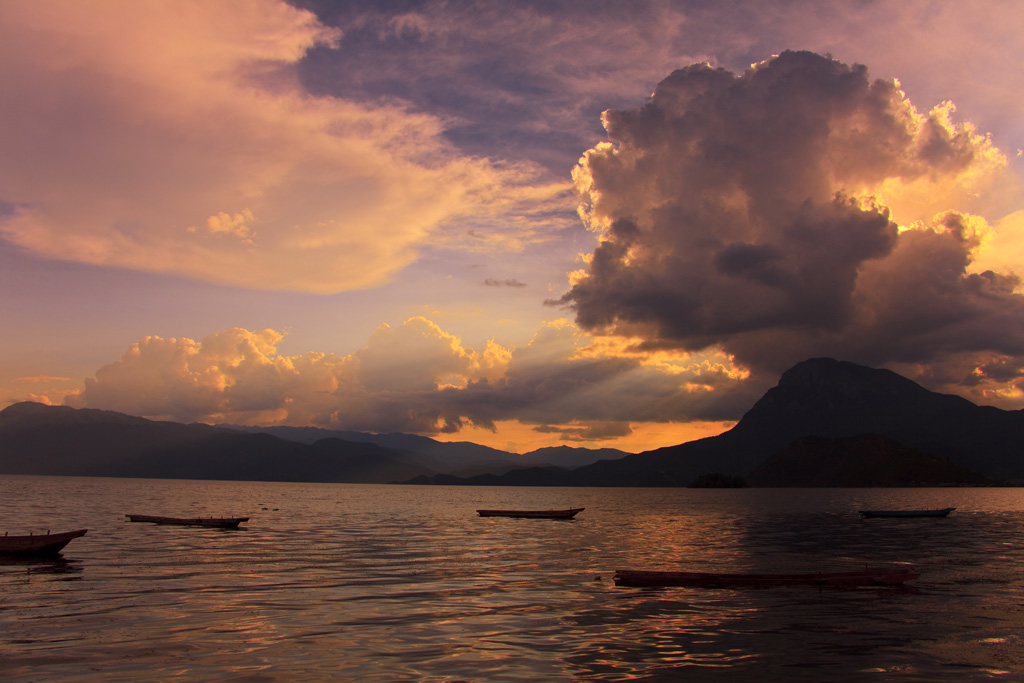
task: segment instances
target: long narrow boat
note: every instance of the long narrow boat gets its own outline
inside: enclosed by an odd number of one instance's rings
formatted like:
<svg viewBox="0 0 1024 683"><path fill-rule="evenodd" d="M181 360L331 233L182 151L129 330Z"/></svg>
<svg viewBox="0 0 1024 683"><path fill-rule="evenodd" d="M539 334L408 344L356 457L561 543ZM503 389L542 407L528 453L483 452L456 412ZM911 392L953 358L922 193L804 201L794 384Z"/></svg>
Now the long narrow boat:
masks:
<svg viewBox="0 0 1024 683"><path fill-rule="evenodd" d="M571 519L586 508L572 508L574 509L550 510L519 510L485 509L477 510L480 517L502 517L525 518Z"/></svg>
<svg viewBox="0 0 1024 683"><path fill-rule="evenodd" d="M951 507L949 508L926 510L860 510L859 514L866 518L880 518L884 517L899 518L924 517L947 517L955 508Z"/></svg>
<svg viewBox="0 0 1024 683"><path fill-rule="evenodd" d="M194 526L220 528L236 528L243 522L248 521L250 517L233 517L219 518L215 517L201 518L184 518L131 514L125 515L130 522L141 522L167 525Z"/></svg>
<svg viewBox="0 0 1024 683"><path fill-rule="evenodd" d="M678 586L705 587L709 588L790 586L795 585L849 587L880 586L896 586L919 577L918 571L909 566L901 566L838 572L827 572L792 574L736 574L728 573L618 570L613 577L616 585L634 587Z"/></svg>
<svg viewBox="0 0 1024 683"><path fill-rule="evenodd" d="M51 534L10 536L6 534L0 538L0 555L40 555L57 554L71 541L86 534L87 528L73 531Z"/></svg>

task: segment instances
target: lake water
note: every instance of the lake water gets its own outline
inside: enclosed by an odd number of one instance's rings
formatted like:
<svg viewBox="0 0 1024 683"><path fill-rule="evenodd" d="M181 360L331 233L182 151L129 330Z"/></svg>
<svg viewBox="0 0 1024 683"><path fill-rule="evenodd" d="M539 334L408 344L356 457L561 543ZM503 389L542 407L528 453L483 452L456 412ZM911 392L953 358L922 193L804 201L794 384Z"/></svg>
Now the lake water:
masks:
<svg viewBox="0 0 1024 683"><path fill-rule="evenodd" d="M1024 680L1024 489L753 489L749 490L431 487L0 476L0 529L14 534L89 528L63 551L63 561L0 561L0 679L7 681L257 681L378 680L455 681L580 680L937 681ZM885 562L913 562L922 575L905 588L841 590L794 586L763 589L623 588L612 583L614 569L787 572L856 568ZM126 523L124 514L251 516L241 531ZM554 508L586 507L574 521L479 518L477 508ZM862 508L934 508L956 506L948 519L860 519Z"/></svg>

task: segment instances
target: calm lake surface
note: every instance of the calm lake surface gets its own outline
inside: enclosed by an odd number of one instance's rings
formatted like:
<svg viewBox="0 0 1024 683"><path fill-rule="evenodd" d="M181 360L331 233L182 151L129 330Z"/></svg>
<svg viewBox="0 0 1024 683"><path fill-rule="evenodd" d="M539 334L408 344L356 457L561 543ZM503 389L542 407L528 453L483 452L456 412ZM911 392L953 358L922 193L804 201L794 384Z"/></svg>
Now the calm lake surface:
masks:
<svg viewBox="0 0 1024 683"><path fill-rule="evenodd" d="M586 680L933 681L1024 680L1024 489L755 489L751 490L431 487L0 476L0 530L15 534L88 528L88 536L72 541L59 561L0 561L0 681L144 680L239 681L391 680L443 681ZM611 580L615 569L780 572L834 570L887 562L914 562L922 576L903 589L823 589L796 586L761 589L619 588ZM124 514L251 516L240 531L126 523ZM476 508L554 508L586 507L574 521L479 518ZM957 507L946 519L860 519L858 508L936 508Z"/></svg>

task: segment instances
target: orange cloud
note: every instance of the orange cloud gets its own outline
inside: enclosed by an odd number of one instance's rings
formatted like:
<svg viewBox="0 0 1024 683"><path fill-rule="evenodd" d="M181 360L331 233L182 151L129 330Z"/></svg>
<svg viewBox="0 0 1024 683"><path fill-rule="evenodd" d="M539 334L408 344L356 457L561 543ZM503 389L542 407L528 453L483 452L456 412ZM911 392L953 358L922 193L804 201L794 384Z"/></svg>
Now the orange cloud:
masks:
<svg viewBox="0 0 1024 683"><path fill-rule="evenodd" d="M441 120L392 105L377 106L306 94L295 73L296 64L312 47L336 45L342 35L320 24L314 15L277 0L211 3L192 0L172 3L105 2L96 4L57 0L44 3L6 3L0 6L0 77L6 95L0 102L0 186L13 212L0 218L0 236L47 258L172 273L241 287L331 292L376 285L412 261L427 240L465 247L463 216L489 222L488 245L472 241L472 248L516 248L526 236L549 230L543 211L570 203L567 184L538 183L534 169L462 156L443 140Z"/></svg>
<svg viewBox="0 0 1024 683"><path fill-rule="evenodd" d="M33 376L31 377L25 377L13 378L13 382L38 383L43 383L64 382L69 381L70 378L66 377L42 376Z"/></svg>
<svg viewBox="0 0 1024 683"><path fill-rule="evenodd" d="M290 356L276 352L284 334L273 330L251 331L233 327L198 340L147 336L85 381L84 389L64 399L66 404L178 421L259 425L279 424L377 432L408 432L476 442L520 452L562 443L640 451L722 433L778 379L752 376L722 357L691 355L685 365L665 361L666 352L633 349L629 357L620 357L614 345L602 346L564 320L545 325L526 346L508 349L490 341L483 351L473 350L426 318L414 317L397 326L381 325L361 349L343 356L312 351ZM944 375L934 366L905 364L892 369L917 378L932 389L965 395L979 402L1009 407L1022 401L1018 378L1020 368L991 353L982 364L975 354L961 354L944 367Z"/></svg>
<svg viewBox="0 0 1024 683"><path fill-rule="evenodd" d="M648 443L651 433L693 433L684 423L713 424L713 416L736 410L730 398L742 382L721 366L693 361L688 368L603 355L564 320L544 327L526 347L507 349L490 340L481 352L464 346L460 339L423 317L414 317L397 326L382 325L370 336L364 348L344 356L312 352L288 357L276 351L283 334L274 330L251 331L236 327L209 335L203 339L147 337L132 345L117 361L101 367L78 394L66 398L68 404L186 422L307 425L381 432L398 431L428 434L489 433L488 441L499 439L498 426L518 443L532 443L538 434L545 433L548 444L566 441L593 443ZM688 385L696 380L706 385L706 392L695 396ZM529 425L524 432L513 425Z"/></svg>

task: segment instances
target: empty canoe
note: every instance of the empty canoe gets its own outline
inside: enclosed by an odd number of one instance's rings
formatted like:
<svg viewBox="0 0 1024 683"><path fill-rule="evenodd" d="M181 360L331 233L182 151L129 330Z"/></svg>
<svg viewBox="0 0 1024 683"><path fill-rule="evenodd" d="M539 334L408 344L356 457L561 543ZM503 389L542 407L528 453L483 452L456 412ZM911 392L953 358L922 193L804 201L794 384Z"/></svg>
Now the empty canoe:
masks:
<svg viewBox="0 0 1024 683"><path fill-rule="evenodd" d="M859 514L866 518L875 518L888 517L899 518L922 517L947 517L955 508L951 507L949 508L926 510L860 510Z"/></svg>
<svg viewBox="0 0 1024 683"><path fill-rule="evenodd" d="M77 530L53 534L11 536L6 534L0 538L0 555L24 555L57 554L71 541L86 534L88 529Z"/></svg>
<svg viewBox="0 0 1024 683"><path fill-rule="evenodd" d="M900 566L839 572L828 572L789 574L733 574L729 573L619 570L615 572L614 579L616 585L635 587L668 586L717 587L764 587L794 585L851 587L874 586L897 586L920 575L910 566Z"/></svg>
<svg viewBox="0 0 1024 683"><path fill-rule="evenodd" d="M237 528L240 523L250 520L248 517L231 517L219 518L215 517L201 518L184 518L157 516L148 515L128 514L126 516L130 522L141 522L165 525L196 526L203 527L226 528Z"/></svg>
<svg viewBox="0 0 1024 683"><path fill-rule="evenodd" d="M574 509L550 510L512 510L486 509L476 510L481 517L499 517L532 518L570 519L586 508L572 508Z"/></svg>

